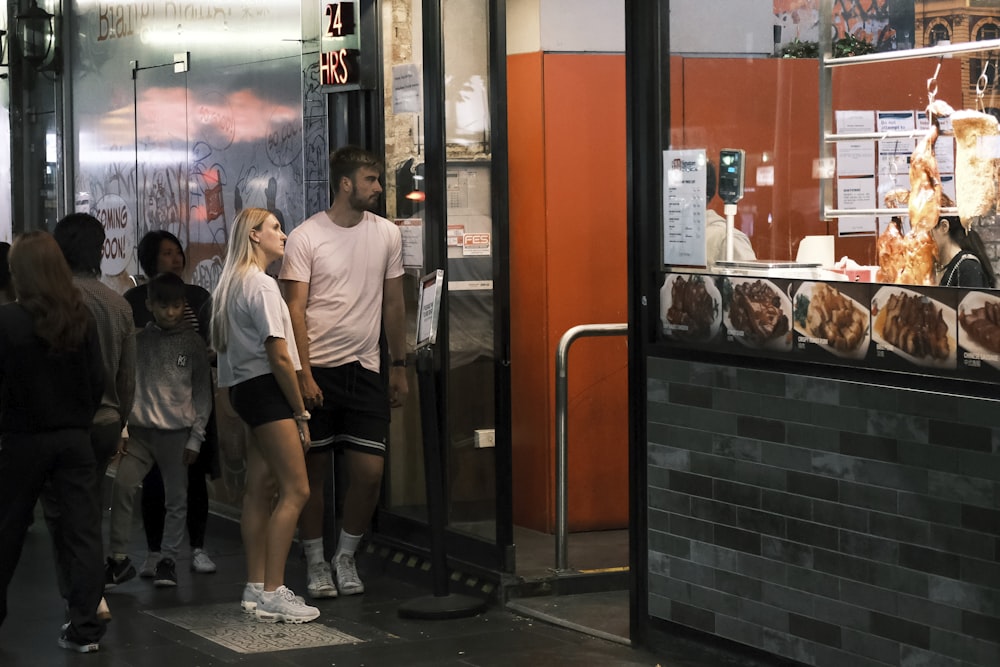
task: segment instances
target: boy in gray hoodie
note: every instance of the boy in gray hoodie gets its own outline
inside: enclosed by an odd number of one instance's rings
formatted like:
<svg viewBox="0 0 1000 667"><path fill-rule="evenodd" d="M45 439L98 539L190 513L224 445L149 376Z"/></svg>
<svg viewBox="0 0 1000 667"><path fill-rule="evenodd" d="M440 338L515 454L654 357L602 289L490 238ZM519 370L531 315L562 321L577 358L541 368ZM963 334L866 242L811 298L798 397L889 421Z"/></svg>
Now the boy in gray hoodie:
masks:
<svg viewBox="0 0 1000 667"><path fill-rule="evenodd" d="M128 423L129 438L120 458L114 484L110 520L110 554L107 564L106 591L135 576L135 569L127 555L136 489L154 463L159 465L163 477L166 500L166 513L160 560L157 564L154 579L155 586L175 586L177 582L175 563L185 532L187 484L187 466L196 459L205 436L205 428L211 408L210 365L204 342L184 320L185 283L174 273L161 273L148 282L147 306L155 319L136 334L137 363L135 399Z"/></svg>

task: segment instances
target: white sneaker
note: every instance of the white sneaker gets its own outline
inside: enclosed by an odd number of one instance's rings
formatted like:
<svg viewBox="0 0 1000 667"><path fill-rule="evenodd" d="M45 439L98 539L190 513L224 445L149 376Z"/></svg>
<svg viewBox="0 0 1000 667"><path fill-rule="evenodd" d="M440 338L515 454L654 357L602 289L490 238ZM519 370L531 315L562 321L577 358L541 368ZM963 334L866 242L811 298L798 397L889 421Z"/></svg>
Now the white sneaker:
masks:
<svg viewBox="0 0 1000 667"><path fill-rule="evenodd" d="M263 591L263 584L257 584L247 583L244 588L241 603L241 608L243 612L251 614L255 613L258 605L260 596Z"/></svg>
<svg viewBox="0 0 1000 667"><path fill-rule="evenodd" d="M241 607L242 611L249 614L254 614L259 603L259 599L263 591L263 584L259 583L247 583L244 588L241 601ZM295 599L304 604L304 598L296 595Z"/></svg>
<svg viewBox="0 0 1000 667"><path fill-rule="evenodd" d="M198 548L193 550L191 565L191 570L197 573L207 574L216 572L216 565L202 548Z"/></svg>
<svg viewBox="0 0 1000 667"><path fill-rule="evenodd" d="M157 563L161 560L161 556L159 552L149 552L139 572L139 576L143 578L154 578Z"/></svg>
<svg viewBox="0 0 1000 667"><path fill-rule="evenodd" d="M297 624L311 621L319 617L320 613L319 609L307 605L289 589L284 586L280 586L273 592L261 592L256 610L256 617L258 621L270 623L281 622L288 624Z"/></svg>
<svg viewBox="0 0 1000 667"><path fill-rule="evenodd" d="M331 568L329 564L325 562L315 566L309 566L307 569L307 589L308 593L311 598L333 598L337 597L338 592L333 582Z"/></svg>
<svg viewBox="0 0 1000 667"><path fill-rule="evenodd" d="M354 595L363 593L365 589L363 584L358 575L354 556L345 553L335 557L333 563L336 570L336 578L338 591L342 595Z"/></svg>

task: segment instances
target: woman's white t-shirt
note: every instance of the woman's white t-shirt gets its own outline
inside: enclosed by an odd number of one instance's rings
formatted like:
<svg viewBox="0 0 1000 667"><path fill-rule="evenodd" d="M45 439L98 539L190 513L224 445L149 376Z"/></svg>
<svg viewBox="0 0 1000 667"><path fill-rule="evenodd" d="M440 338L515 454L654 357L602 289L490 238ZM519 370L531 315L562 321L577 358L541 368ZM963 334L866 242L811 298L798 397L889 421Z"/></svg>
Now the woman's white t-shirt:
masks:
<svg viewBox="0 0 1000 667"><path fill-rule="evenodd" d="M285 339L294 368L300 371L301 365L295 341L289 312L275 280L260 270L252 270L240 284L235 286L225 315L229 318L229 337L226 350L218 354L219 387L229 387L272 372L268 359L265 344L270 337Z"/></svg>

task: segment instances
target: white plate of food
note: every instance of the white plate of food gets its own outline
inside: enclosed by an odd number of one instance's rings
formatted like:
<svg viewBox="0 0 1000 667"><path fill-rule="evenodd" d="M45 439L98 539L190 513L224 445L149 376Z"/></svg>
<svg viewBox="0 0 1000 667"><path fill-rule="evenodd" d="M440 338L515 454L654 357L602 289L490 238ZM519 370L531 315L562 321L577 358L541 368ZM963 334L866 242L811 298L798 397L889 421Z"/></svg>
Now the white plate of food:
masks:
<svg viewBox="0 0 1000 667"><path fill-rule="evenodd" d="M963 348L994 367L1000 368L1000 297L983 292L969 292L958 305L959 339Z"/></svg>
<svg viewBox="0 0 1000 667"><path fill-rule="evenodd" d="M722 317L721 296L711 276L694 274L668 274L660 293L660 319L665 335L680 340L704 342L715 338L719 333Z"/></svg>
<svg viewBox="0 0 1000 667"><path fill-rule="evenodd" d="M915 291L897 286L882 286L872 299L872 337L878 344L911 363L925 367L947 369L956 369L956 339L957 315L954 309Z"/></svg>
<svg viewBox="0 0 1000 667"><path fill-rule="evenodd" d="M834 286L816 282L803 282L793 298L796 331L810 342L841 358L850 359L863 359L867 354L870 341L870 310L862 304L841 292Z"/></svg>
<svg viewBox="0 0 1000 667"><path fill-rule="evenodd" d="M731 337L748 347L776 351L790 351L792 346L792 304L790 299L770 281L764 279L728 277L724 279L731 288L732 296L723 316L723 321Z"/></svg>

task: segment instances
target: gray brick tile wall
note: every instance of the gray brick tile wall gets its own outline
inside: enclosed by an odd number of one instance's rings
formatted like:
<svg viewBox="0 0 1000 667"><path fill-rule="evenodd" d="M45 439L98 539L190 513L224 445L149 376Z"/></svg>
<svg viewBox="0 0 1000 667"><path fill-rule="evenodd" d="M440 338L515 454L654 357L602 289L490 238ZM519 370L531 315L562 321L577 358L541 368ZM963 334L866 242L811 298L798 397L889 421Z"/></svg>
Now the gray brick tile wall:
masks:
<svg viewBox="0 0 1000 667"><path fill-rule="evenodd" d="M1000 422L1000 401L988 400L676 360L648 360L648 602L650 615L819 667L931 666L956 667L1000 665Z"/></svg>

